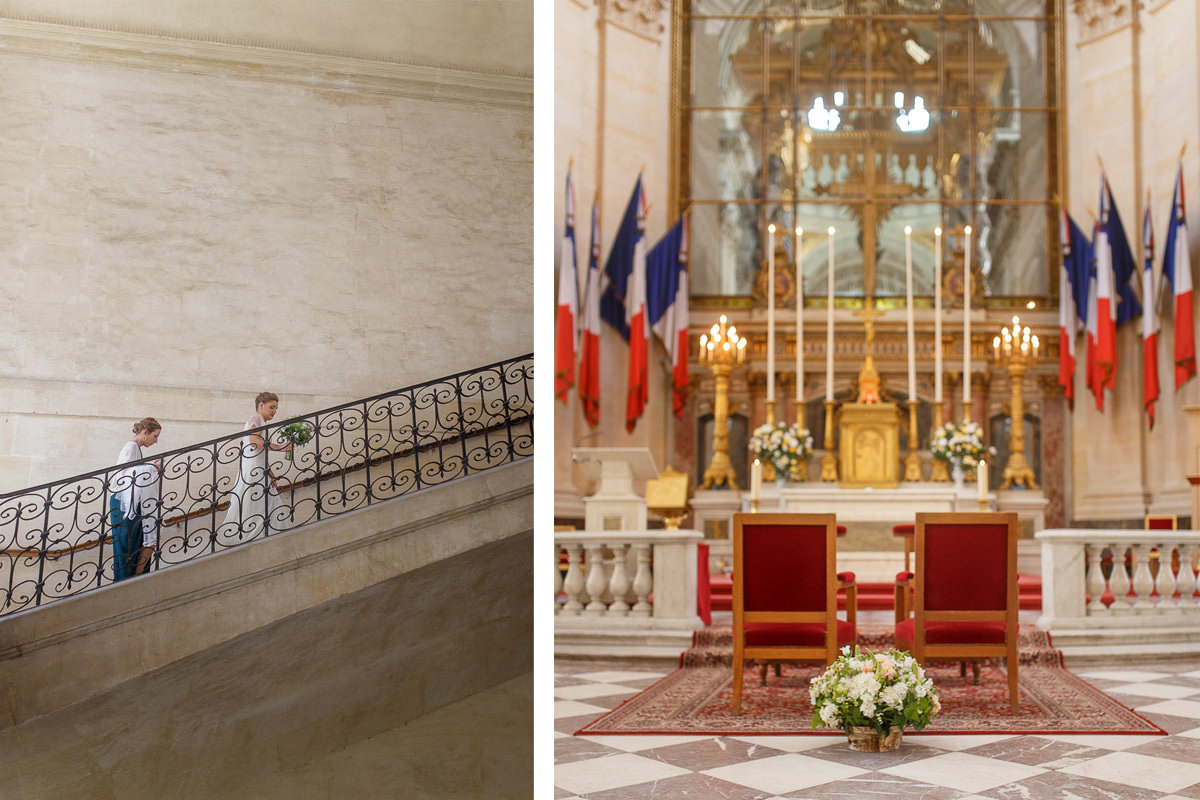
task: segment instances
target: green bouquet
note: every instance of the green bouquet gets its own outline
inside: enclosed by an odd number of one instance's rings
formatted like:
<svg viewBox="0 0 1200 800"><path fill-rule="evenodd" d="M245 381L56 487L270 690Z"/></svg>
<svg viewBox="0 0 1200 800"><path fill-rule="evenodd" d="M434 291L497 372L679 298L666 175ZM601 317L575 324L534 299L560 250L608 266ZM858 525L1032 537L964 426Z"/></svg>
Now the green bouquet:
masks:
<svg viewBox="0 0 1200 800"><path fill-rule="evenodd" d="M290 422L281 428L279 432L280 437L294 446L302 445L312 440L316 434L312 424L299 420ZM292 460L293 452L290 450L285 453L286 460Z"/></svg>

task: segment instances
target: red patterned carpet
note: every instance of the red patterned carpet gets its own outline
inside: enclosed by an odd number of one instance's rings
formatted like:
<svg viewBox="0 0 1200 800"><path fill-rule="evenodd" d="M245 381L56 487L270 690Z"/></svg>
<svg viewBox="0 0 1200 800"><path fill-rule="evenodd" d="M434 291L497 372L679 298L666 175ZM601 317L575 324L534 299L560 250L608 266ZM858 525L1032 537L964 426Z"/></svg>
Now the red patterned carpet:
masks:
<svg viewBox="0 0 1200 800"><path fill-rule="evenodd" d="M768 670L767 686L760 686L757 670L747 663L740 715L732 712L731 636L729 629L710 629L697 633L695 646L681 656L681 667L651 687L576 732L580 734L725 734L738 735L831 733L829 728L811 730L808 683L824 669L818 665L783 664L781 677ZM958 663L930 664L925 667L938 690L943 712L922 732L906 731L906 735L985 733L1027 734L1048 733L1160 734L1164 731L1067 671L1044 631L1021 629L1018 715L1010 712L1004 663L991 661L981 662L980 686L973 685L970 668L962 678ZM890 634L860 634L860 645L878 651L890 647Z"/></svg>

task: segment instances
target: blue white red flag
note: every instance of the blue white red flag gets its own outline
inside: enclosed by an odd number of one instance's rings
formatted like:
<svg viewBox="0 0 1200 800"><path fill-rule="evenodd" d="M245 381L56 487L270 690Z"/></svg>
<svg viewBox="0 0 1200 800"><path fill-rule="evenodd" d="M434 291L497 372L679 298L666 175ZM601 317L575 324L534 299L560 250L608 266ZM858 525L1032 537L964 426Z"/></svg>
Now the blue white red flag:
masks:
<svg viewBox="0 0 1200 800"><path fill-rule="evenodd" d="M582 316L583 330L579 370L579 393L584 416L590 426L596 426L599 421L600 389L600 361L599 357L600 335L600 272L599 267L600 237L598 209L594 202L592 212L590 254Z"/></svg>
<svg viewBox="0 0 1200 800"><path fill-rule="evenodd" d="M682 417L687 398L689 379L687 342L689 319L688 269L689 249L689 220L686 212L680 219L647 254L647 307L651 326L663 344L672 364L674 411L677 417Z"/></svg>
<svg viewBox="0 0 1200 800"><path fill-rule="evenodd" d="M567 171L565 192L565 222L559 270L559 283L556 328L555 359L555 396L566 404L570 390L575 385L575 364L577 344L578 281L575 240L575 198L570 169Z"/></svg>
<svg viewBox="0 0 1200 800"><path fill-rule="evenodd" d="M601 275L600 315L602 320L617 330L625 341L629 341L629 332L626 300L630 290L630 278L634 271L635 255L638 243L642 242L644 251L644 234L640 221L644 217L638 213L643 205L642 179L640 174L615 236Z"/></svg>
<svg viewBox="0 0 1200 800"><path fill-rule="evenodd" d="M1158 318L1153 298L1154 294L1153 268L1154 252L1154 240L1149 199L1148 199L1143 222L1143 298L1146 304L1142 317L1142 327L1144 356L1143 361L1144 370L1143 391L1144 406L1148 416L1149 426L1152 430L1155 420L1155 404L1159 396L1159 382L1157 356Z"/></svg>
<svg viewBox="0 0 1200 800"><path fill-rule="evenodd" d="M1170 283L1173 297L1175 385L1177 389L1197 372L1193 319L1193 285L1189 255L1182 164L1181 160L1177 172L1171 214L1164 251L1163 268L1163 279Z"/></svg>
<svg viewBox="0 0 1200 800"><path fill-rule="evenodd" d="M1120 216L1114 202L1106 174L1101 171L1100 216L1096 236L1093 243L1096 256L1097 318L1096 348L1094 362L1102 388L1114 387L1117 365L1116 327L1142 313L1132 282L1137 271ZM1102 396L1097 398L1098 407L1102 408Z"/></svg>
<svg viewBox="0 0 1200 800"><path fill-rule="evenodd" d="M1064 390L1069 406L1073 408L1073 380L1076 364L1076 339L1082 323L1086 321L1090 262L1092 255L1090 242L1064 208L1060 215L1060 241L1062 253L1062 262L1060 266L1060 300L1059 307L1060 359L1058 381Z"/></svg>
<svg viewBox="0 0 1200 800"><path fill-rule="evenodd" d="M1116 302L1115 313L1115 320L1117 327L1142 313L1142 307L1138 298L1139 269L1124 229L1119 212L1113 199L1106 175L1102 171L1101 222L1108 240L1110 252L1110 261L1113 273L1113 295Z"/></svg>
<svg viewBox="0 0 1200 800"><path fill-rule="evenodd" d="M1100 225L1098 221L1094 225L1092 251L1088 269L1088 301L1085 319L1087 338L1087 349L1085 371L1086 383L1093 393L1097 409L1103 411L1103 373L1097 364L1099 331L1098 294L1098 244L1100 237Z"/></svg>
<svg viewBox="0 0 1200 800"><path fill-rule="evenodd" d="M603 319L616 327L629 342L629 372L627 392L626 429L632 432L648 401L648 348L649 328L646 310L646 256L645 223L647 208L641 175L639 175L605 266L605 272L609 283L601 298L600 314Z"/></svg>

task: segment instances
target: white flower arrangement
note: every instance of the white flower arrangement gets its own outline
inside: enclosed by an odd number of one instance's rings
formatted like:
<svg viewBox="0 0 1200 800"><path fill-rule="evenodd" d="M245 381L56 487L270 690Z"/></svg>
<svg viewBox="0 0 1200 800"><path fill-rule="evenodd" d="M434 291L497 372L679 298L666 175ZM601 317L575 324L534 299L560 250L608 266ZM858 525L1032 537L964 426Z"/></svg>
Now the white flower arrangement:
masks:
<svg viewBox="0 0 1200 800"><path fill-rule="evenodd" d="M933 457L955 464L966 470L973 470L984 456L995 453L994 448L985 448L982 438L982 430L976 422L947 422L935 431L932 438L931 449Z"/></svg>
<svg viewBox="0 0 1200 800"><path fill-rule="evenodd" d="M813 440L808 429L795 424L788 426L782 422L762 424L753 431L749 444L749 449L759 460L772 464L778 476L790 478L800 477L801 464L811 457Z"/></svg>
<svg viewBox="0 0 1200 800"><path fill-rule="evenodd" d="M820 675L810 682L810 697L813 709L812 728L823 726L839 728L848 732L851 727L872 727L881 734L886 734L893 728L909 727L921 731L940 711L940 702L931 679L926 678L922 668L910 654L896 650L874 653L847 646L841 649L842 655Z"/></svg>

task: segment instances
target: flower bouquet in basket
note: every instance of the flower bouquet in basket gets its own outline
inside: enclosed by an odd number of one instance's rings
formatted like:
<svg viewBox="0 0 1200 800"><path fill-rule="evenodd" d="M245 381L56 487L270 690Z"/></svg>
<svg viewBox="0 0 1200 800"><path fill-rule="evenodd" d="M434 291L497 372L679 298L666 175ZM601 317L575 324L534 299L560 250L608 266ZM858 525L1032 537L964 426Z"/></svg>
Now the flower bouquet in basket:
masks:
<svg viewBox="0 0 1200 800"><path fill-rule="evenodd" d="M313 426L307 422L296 420L284 425L279 431L280 437L294 446L302 445L312 440L315 434ZM294 452L290 450L285 453L286 460L292 460Z"/></svg>
<svg viewBox="0 0 1200 800"><path fill-rule="evenodd" d="M900 746L904 727L922 730L940 710L940 703L931 679L926 678L922 668L910 654L893 649L880 654L846 646L841 649L842 655L809 685L813 709L812 728L823 726L840 728L846 732L852 749L871 752L894 750Z"/></svg>
<svg viewBox="0 0 1200 800"><path fill-rule="evenodd" d="M753 431L748 447L756 458L772 465L778 478L803 479L803 468L812 454L812 438L808 429L801 427L796 423L789 426L782 422L762 424Z"/></svg>
<svg viewBox="0 0 1200 800"><path fill-rule="evenodd" d="M995 453L994 448L985 447L982 438L982 430L976 422L947 422L937 429L932 436L931 449L933 457L947 462L965 472L974 470L983 457Z"/></svg>

